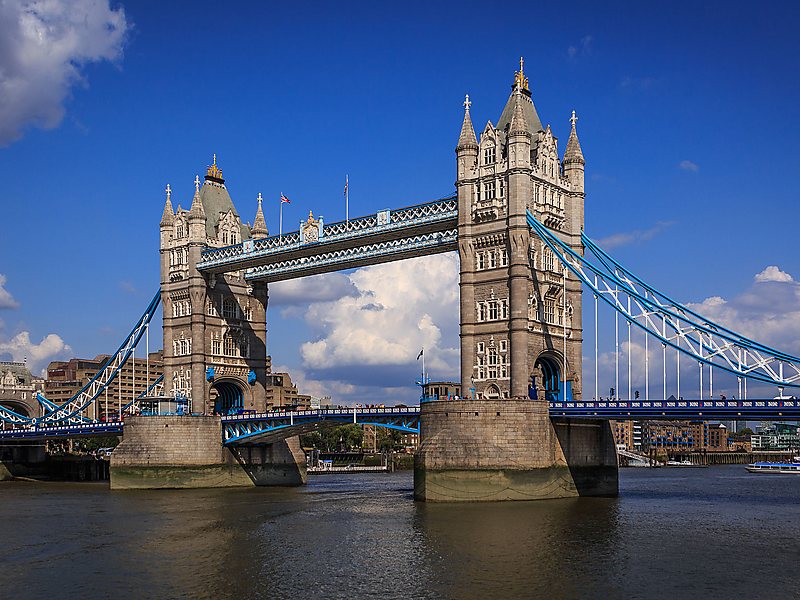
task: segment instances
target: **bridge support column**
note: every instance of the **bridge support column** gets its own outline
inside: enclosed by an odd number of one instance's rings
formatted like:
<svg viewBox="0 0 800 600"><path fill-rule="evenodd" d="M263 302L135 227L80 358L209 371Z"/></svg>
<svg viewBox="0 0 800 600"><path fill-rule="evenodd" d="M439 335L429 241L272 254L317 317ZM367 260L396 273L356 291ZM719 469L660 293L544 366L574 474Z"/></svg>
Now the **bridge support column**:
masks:
<svg viewBox="0 0 800 600"><path fill-rule="evenodd" d="M45 442L13 441L6 441L0 447L0 481L10 480L16 477L40 476L46 474L46 466L47 456Z"/></svg>
<svg viewBox="0 0 800 600"><path fill-rule="evenodd" d="M221 418L213 416L160 416L156 417L130 417L126 419L123 440L112 454L110 471L111 489L195 488L257 486L302 486L306 481L305 459L297 438L261 445L242 446L232 449L222 446Z"/></svg>
<svg viewBox="0 0 800 600"><path fill-rule="evenodd" d="M421 408L421 444L415 457L414 494L417 500L440 502L523 500L585 496L615 496L618 492L618 469L612 433L607 421L565 419L550 419L546 403L527 400L426 401Z"/></svg>

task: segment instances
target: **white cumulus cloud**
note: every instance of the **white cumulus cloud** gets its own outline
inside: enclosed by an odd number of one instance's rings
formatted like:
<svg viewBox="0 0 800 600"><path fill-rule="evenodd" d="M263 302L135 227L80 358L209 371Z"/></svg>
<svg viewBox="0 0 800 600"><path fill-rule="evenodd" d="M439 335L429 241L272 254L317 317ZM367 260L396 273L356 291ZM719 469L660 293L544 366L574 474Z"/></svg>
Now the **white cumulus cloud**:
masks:
<svg viewBox="0 0 800 600"><path fill-rule="evenodd" d="M759 283L766 282L776 282L789 283L794 281L791 275L781 270L776 266L768 266L762 271L755 275L754 280Z"/></svg>
<svg viewBox="0 0 800 600"><path fill-rule="evenodd" d="M358 292L358 296L347 296L332 302L311 305L306 315L307 322L322 329L321 339L303 344L301 354L305 364L319 369L347 365L398 365L411 363L421 347L426 347L432 365L445 367L448 363L444 357L457 349L450 346L455 340L447 340L442 347L442 321L457 321L459 293L457 275L457 258L453 255L439 255L360 269L349 276Z"/></svg>
<svg viewBox="0 0 800 600"><path fill-rule="evenodd" d="M683 170L694 172L699 172L699 165L689 160L683 160L679 163L678 167Z"/></svg>
<svg viewBox="0 0 800 600"><path fill-rule="evenodd" d="M58 126L65 112L64 103L74 85L84 82L82 70L85 65L93 62L118 60L122 53L128 27L123 8L111 9L108 0L14 0L0 2L0 123L0 147L19 139L27 126L32 125L47 129Z"/></svg>
<svg viewBox="0 0 800 600"><path fill-rule="evenodd" d="M321 302L334 301L345 296L356 296L358 293L352 281L346 274L337 272L327 274L277 282L269 285L269 306L287 306L308 305L315 302Z"/></svg>
<svg viewBox="0 0 800 600"><path fill-rule="evenodd" d="M5 285L7 280L6 276L0 273L0 309L13 309L19 306L18 302L15 300L9 291L5 289Z"/></svg>
<svg viewBox="0 0 800 600"><path fill-rule="evenodd" d="M42 373L46 368L48 363L53 360L67 358L72 351L71 347L65 343L61 337L52 333L47 335L38 343L33 342L28 331L22 331L9 340L0 340L0 355L10 355L11 359L20 362L27 359L29 369L34 373Z"/></svg>

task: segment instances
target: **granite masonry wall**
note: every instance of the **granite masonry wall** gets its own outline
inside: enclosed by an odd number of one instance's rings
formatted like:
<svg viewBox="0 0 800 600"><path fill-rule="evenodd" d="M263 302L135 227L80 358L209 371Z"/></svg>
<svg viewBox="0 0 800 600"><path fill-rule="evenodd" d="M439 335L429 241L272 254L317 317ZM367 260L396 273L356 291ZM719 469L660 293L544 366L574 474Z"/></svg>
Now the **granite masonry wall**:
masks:
<svg viewBox="0 0 800 600"><path fill-rule="evenodd" d="M222 445L222 427L220 417L176 416L156 417L130 417L126 419L123 441L112 453L110 475L112 489L190 488L209 487L229 487L263 485L279 485L292 486L304 484L306 480L305 459L297 437L270 444L257 444L227 448Z"/></svg>
<svg viewBox="0 0 800 600"><path fill-rule="evenodd" d="M582 495L617 495L618 488L616 452L608 422L587 420L550 420L545 402L506 399L502 400L469 400L425 402L421 410L421 445L415 457L415 498L429 502L523 500L570 497Z"/></svg>

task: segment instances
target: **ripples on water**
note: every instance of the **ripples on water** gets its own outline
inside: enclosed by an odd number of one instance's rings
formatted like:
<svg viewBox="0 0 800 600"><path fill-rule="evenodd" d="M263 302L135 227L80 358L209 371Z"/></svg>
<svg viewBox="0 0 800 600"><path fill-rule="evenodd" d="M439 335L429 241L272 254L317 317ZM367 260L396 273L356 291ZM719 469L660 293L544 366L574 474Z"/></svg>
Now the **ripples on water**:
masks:
<svg viewBox="0 0 800 600"><path fill-rule="evenodd" d="M749 597L796 598L800 592L800 477L748 475L740 465L705 469L630 469L621 471L621 496L616 499L578 499L517 503L443 505L413 503L411 473L315 476L306 488L110 492L104 484L0 483L0 507L5 518L0 526L0 598L492 598L614 598Z"/></svg>

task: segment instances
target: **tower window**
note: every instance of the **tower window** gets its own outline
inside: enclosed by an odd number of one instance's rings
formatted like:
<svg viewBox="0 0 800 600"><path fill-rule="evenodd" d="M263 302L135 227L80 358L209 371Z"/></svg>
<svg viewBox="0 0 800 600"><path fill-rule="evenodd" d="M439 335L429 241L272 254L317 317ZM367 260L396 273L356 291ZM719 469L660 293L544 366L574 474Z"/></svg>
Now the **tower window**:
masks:
<svg viewBox="0 0 800 600"><path fill-rule="evenodd" d="M237 304L233 298L225 298L223 301L223 318L228 319L233 319L237 318Z"/></svg>
<svg viewBox="0 0 800 600"><path fill-rule="evenodd" d="M484 184L485 199L492 199L496 198L496 185L494 180L491 181Z"/></svg>
<svg viewBox="0 0 800 600"><path fill-rule="evenodd" d="M484 164L493 164L496 160L496 150L494 146L485 148L484 153Z"/></svg>

